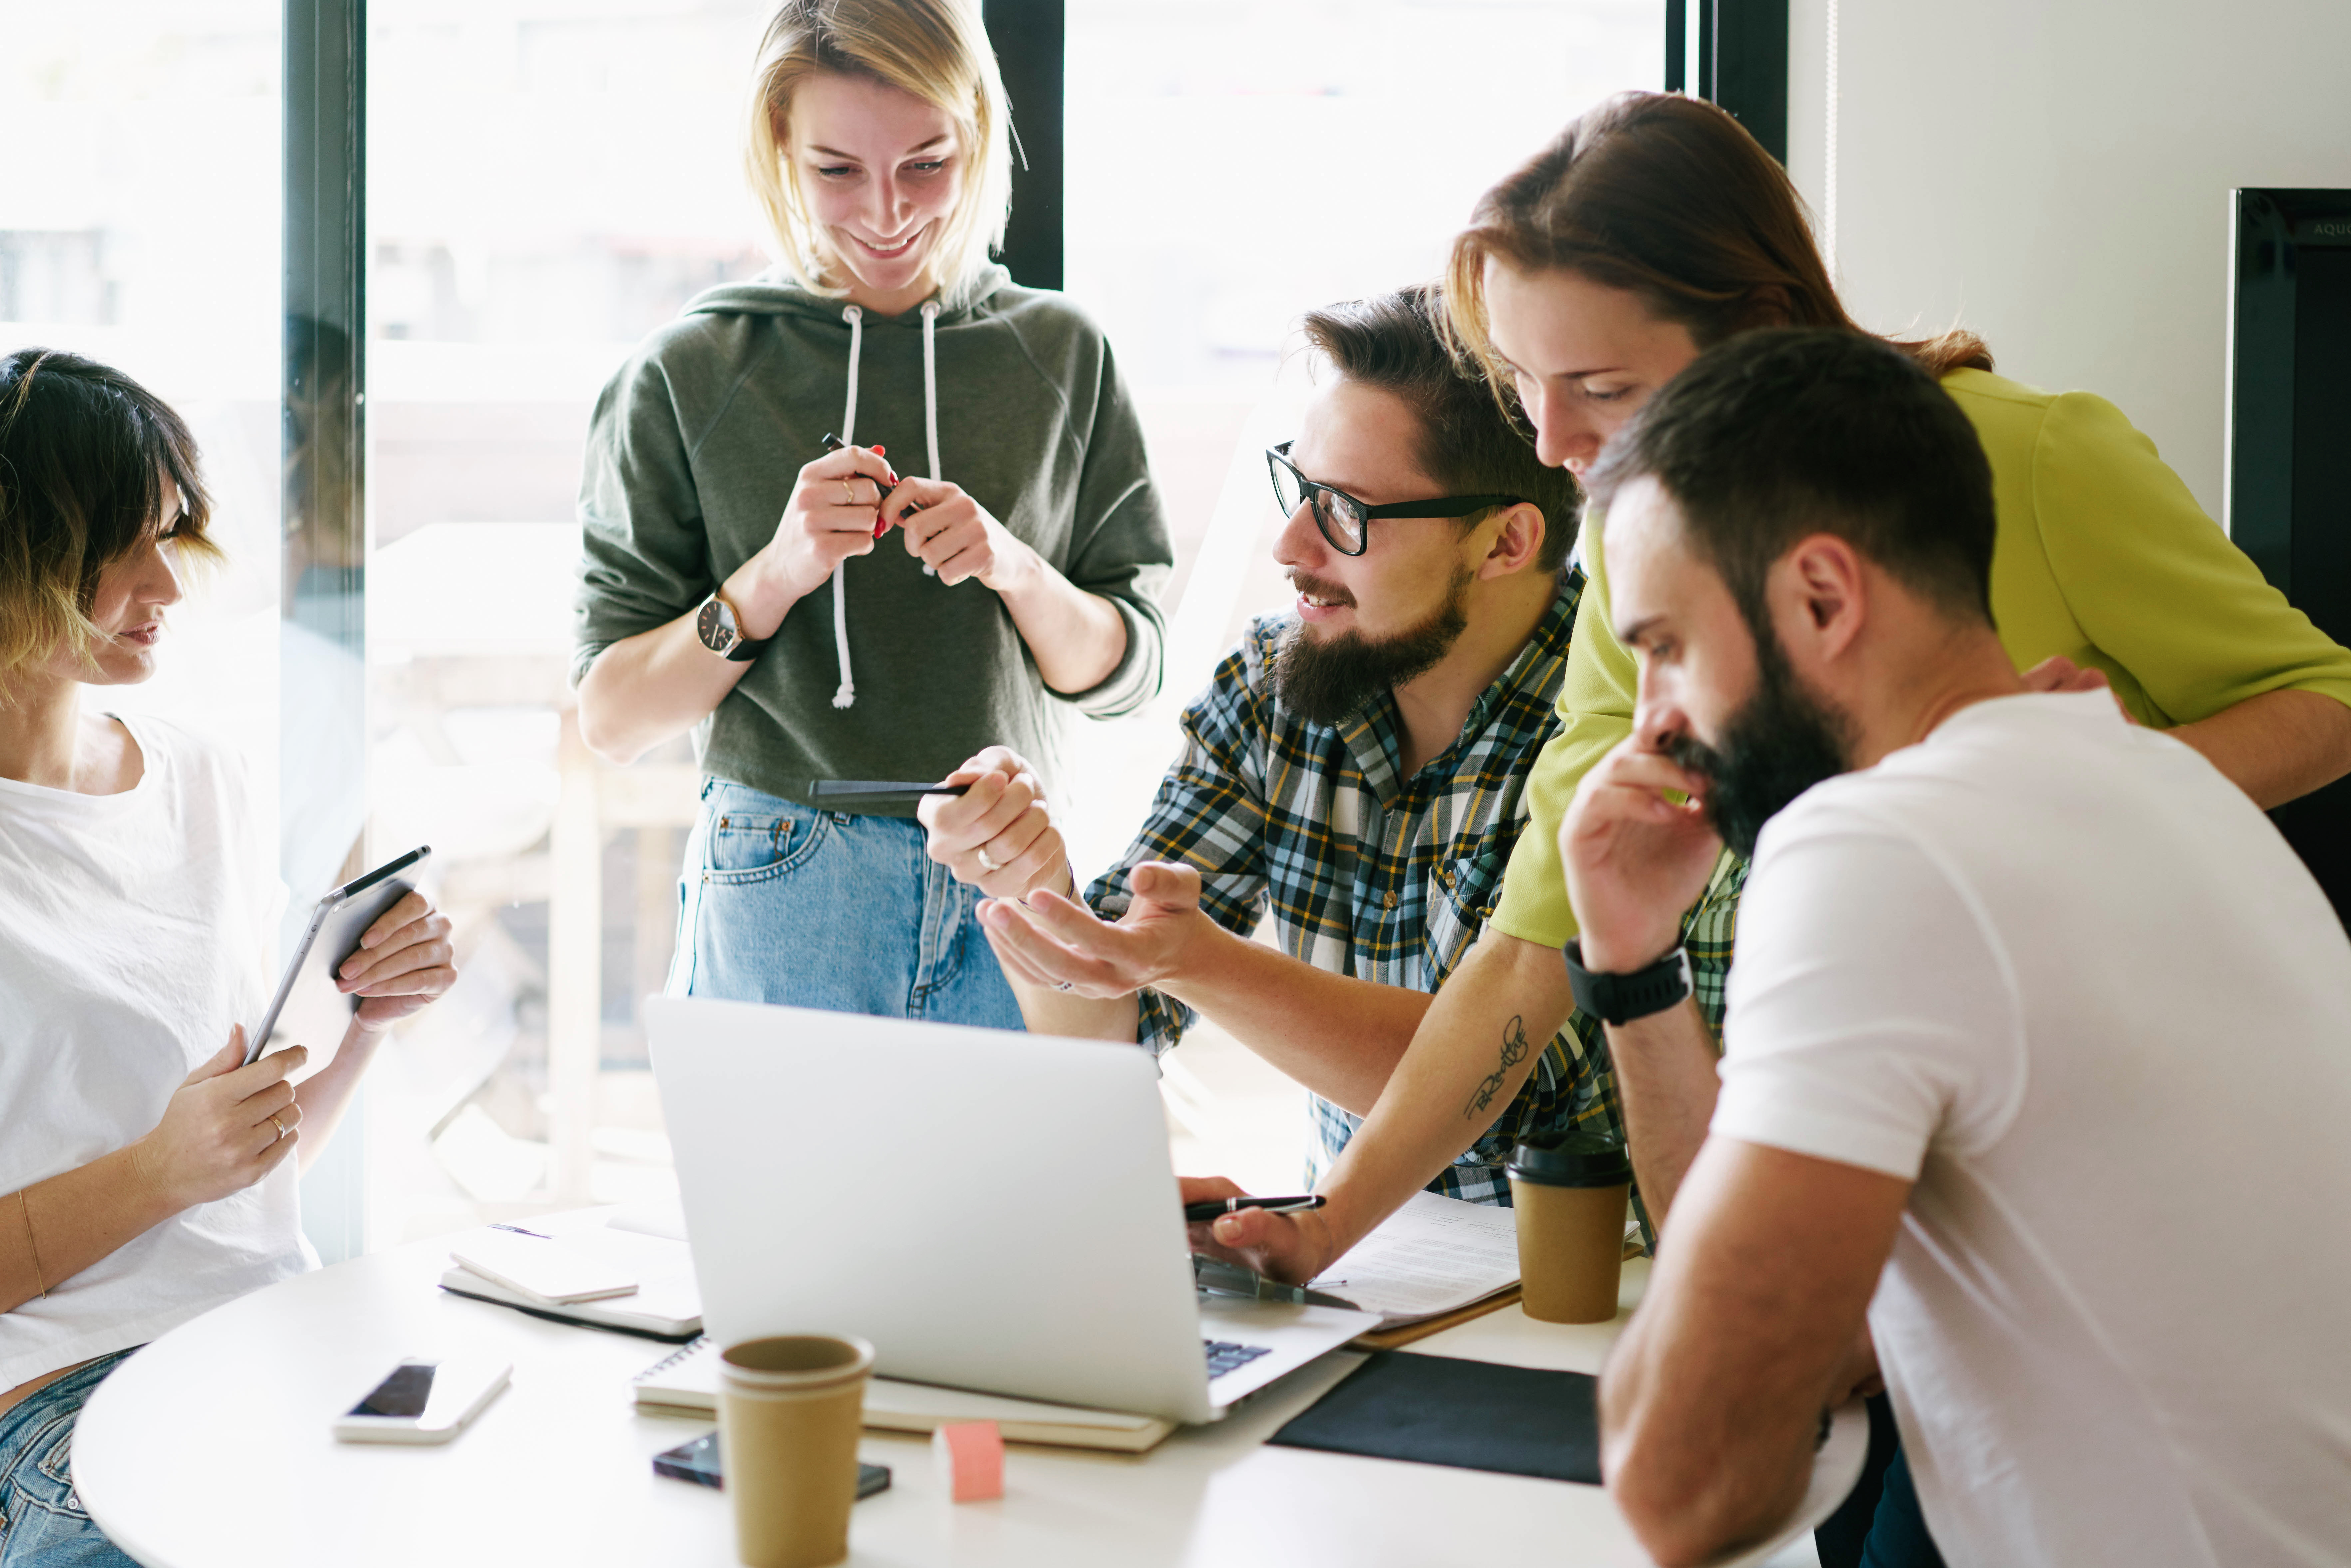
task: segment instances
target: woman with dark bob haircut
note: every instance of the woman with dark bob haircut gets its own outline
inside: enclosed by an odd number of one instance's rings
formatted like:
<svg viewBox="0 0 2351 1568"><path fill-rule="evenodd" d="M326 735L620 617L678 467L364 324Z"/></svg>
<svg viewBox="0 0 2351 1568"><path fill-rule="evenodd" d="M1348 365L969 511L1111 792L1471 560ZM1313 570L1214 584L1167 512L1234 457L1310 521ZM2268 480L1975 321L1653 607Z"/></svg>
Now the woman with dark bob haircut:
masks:
<svg viewBox="0 0 2351 1568"><path fill-rule="evenodd" d="M152 676L183 565L218 557L193 437L173 411L123 373L68 353L28 348L0 358L0 1565L86 1568L131 1563L91 1522L70 1482L73 1425L90 1391L140 1344L210 1308L318 1265L298 1228L297 1177L329 1137L388 1027L445 991L455 978L447 920L413 892L372 926L340 981L359 1002L351 1026L326 1062L298 1083L311 1053L293 1046L244 1067L244 1020L262 1010L280 897L269 833L253 820L244 771L228 749L168 721L84 706L83 689L136 684Z"/></svg>

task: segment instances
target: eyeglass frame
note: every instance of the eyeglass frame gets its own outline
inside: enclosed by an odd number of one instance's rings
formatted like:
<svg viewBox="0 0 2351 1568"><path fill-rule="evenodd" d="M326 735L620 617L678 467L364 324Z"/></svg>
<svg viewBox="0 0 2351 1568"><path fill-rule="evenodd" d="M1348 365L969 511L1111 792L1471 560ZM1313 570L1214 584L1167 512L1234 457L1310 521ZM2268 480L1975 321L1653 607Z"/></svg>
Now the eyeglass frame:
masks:
<svg viewBox="0 0 2351 1568"><path fill-rule="evenodd" d="M1281 470L1287 470L1300 487L1301 503L1312 512L1319 531L1328 546L1344 556L1360 557L1367 552L1371 536L1368 524L1374 519L1399 517L1457 518L1485 509L1528 503L1525 497L1502 494L1453 497L1373 506L1334 486L1310 479L1290 461L1288 454L1294 442L1287 441L1266 450L1270 478L1275 488L1278 505L1281 498ZM1320 493L1336 497L1359 511L1363 522L1362 543L1352 550L1334 537Z"/></svg>

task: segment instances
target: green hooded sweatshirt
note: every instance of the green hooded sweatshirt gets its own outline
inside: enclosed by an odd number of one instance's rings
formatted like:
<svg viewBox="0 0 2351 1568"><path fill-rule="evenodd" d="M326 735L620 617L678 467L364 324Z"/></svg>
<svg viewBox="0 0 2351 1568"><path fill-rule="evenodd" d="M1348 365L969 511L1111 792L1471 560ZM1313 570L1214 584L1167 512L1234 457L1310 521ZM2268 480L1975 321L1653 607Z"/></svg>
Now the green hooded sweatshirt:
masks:
<svg viewBox="0 0 2351 1568"><path fill-rule="evenodd" d="M801 466L820 455L827 432L886 452L899 475L933 475L957 485L1079 588L1107 598L1126 625L1126 652L1105 680L1083 693L1050 692L1001 600L975 579L949 588L925 572L894 532L846 565L839 598L823 587L796 603L749 672L694 733L704 773L804 804L815 778L937 779L985 746L1007 744L1053 776L1062 708L1106 718L1135 710L1158 692L1165 631L1157 600L1173 556L1136 415L1102 333L1060 293L1019 287L991 265L961 306L936 310L934 375L925 382L925 307L895 319L863 314L854 329L844 303L790 285L780 272L705 291L651 338L602 391L593 415L582 487L583 550L574 685L606 646L684 615L774 536ZM925 392L935 400L936 451L926 450ZM836 639L836 602L846 608L846 669Z"/></svg>

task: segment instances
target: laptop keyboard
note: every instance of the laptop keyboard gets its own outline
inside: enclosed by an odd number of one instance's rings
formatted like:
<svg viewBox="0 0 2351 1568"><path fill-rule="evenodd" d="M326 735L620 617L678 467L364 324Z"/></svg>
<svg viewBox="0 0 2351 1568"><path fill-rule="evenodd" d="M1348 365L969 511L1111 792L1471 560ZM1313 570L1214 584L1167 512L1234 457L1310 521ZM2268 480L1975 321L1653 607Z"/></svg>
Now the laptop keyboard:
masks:
<svg viewBox="0 0 2351 1568"><path fill-rule="evenodd" d="M1212 1380L1270 1353L1270 1347L1247 1345L1230 1342L1203 1340L1207 1375Z"/></svg>

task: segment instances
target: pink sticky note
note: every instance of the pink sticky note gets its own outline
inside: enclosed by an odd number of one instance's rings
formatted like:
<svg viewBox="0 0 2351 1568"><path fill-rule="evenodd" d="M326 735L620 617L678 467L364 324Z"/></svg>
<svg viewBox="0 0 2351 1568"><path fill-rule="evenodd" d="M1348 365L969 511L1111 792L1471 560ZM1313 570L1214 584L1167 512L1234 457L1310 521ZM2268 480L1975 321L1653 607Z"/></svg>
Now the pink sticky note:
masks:
<svg viewBox="0 0 2351 1568"><path fill-rule="evenodd" d="M933 1445L935 1466L946 1490L956 1503L1002 1498L1004 1445L998 1425L992 1421L943 1423L935 1428Z"/></svg>

